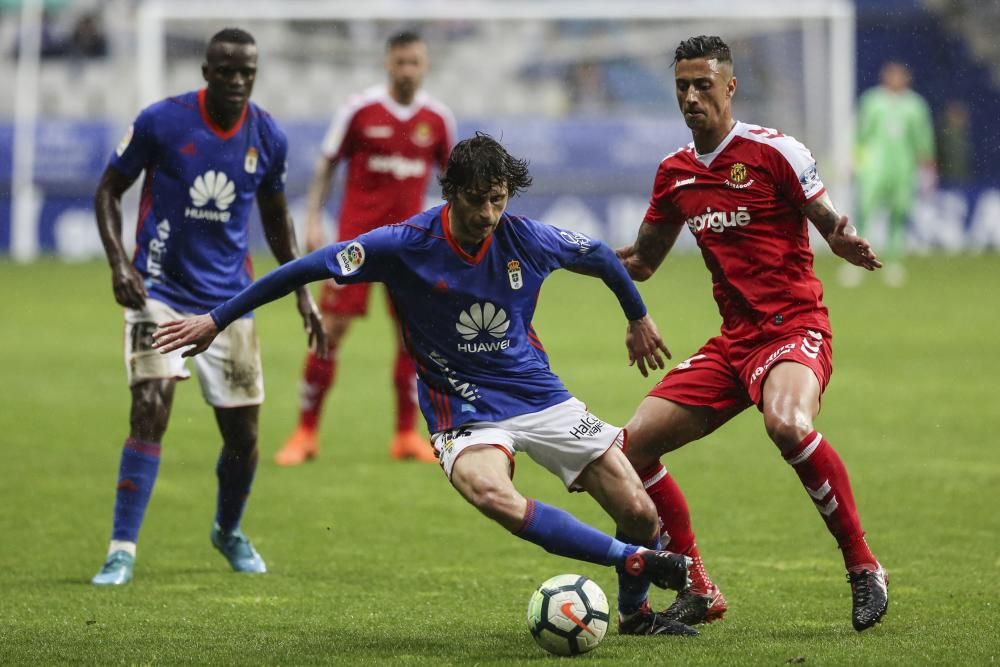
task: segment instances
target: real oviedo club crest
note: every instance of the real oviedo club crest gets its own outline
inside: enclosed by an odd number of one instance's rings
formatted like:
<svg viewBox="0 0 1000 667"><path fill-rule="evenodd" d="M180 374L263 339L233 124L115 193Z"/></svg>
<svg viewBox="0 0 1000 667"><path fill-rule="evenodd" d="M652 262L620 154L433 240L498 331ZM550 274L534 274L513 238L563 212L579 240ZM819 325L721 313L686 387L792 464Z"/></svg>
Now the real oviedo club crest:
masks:
<svg viewBox="0 0 1000 667"><path fill-rule="evenodd" d="M512 289L516 290L520 289L523 285L522 275L519 260L513 259L507 263L507 268L510 285Z"/></svg>
<svg viewBox="0 0 1000 667"><path fill-rule="evenodd" d="M252 174L256 172L258 160L258 152L256 148L251 146L249 147L245 156L244 166L245 172Z"/></svg>

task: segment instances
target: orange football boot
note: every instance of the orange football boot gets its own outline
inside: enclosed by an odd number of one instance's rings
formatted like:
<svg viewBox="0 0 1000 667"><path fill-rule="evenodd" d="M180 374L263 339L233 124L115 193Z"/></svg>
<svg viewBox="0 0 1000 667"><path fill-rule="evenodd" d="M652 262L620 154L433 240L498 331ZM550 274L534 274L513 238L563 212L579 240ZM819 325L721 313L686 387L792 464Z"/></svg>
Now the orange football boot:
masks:
<svg viewBox="0 0 1000 667"><path fill-rule="evenodd" d="M422 462L437 463L437 458L433 449L427 439L421 436L415 431L397 432L390 443L390 454L393 459L402 460L411 459Z"/></svg>
<svg viewBox="0 0 1000 667"><path fill-rule="evenodd" d="M317 456L319 447L315 429L298 426L291 436L287 439L283 447L274 456L275 463L281 466L292 466L299 465L312 460Z"/></svg>

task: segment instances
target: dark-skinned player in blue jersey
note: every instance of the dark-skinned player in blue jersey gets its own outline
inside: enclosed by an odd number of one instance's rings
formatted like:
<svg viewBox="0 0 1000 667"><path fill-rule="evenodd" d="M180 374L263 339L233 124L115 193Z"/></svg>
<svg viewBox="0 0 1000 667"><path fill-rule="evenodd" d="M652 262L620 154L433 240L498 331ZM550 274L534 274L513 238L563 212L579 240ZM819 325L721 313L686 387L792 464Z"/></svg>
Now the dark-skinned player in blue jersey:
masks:
<svg viewBox="0 0 1000 667"><path fill-rule="evenodd" d="M96 585L123 585L132 579L139 530L158 472L161 443L168 424L176 381L190 377L181 354L163 356L152 349L152 334L157 324L216 307L252 282L248 240L249 215L256 199L266 237L274 256L283 263L296 258L296 241L284 193L287 139L268 114L249 101L257 71L257 47L250 33L229 27L211 37L202 67L206 88L167 99L142 110L117 149L103 175L94 198L97 223L111 269L115 300L125 308L125 357L131 397L130 430L121 455L110 546L105 564L91 582ZM239 527L256 468L258 411L264 396L259 349L252 317L237 320L195 364L204 398L213 408L223 443L216 469L219 484L215 520L210 532L210 540L237 572L265 573L266 565ZM134 258L128 259L122 243L121 198L144 170ZM307 289L297 289L297 305L312 343L324 343L321 321Z"/></svg>
<svg viewBox="0 0 1000 667"><path fill-rule="evenodd" d="M606 245L579 233L559 229L505 212L508 200L531 184L526 162L513 157L490 136L479 134L456 144L441 179L445 204L409 219L330 246L281 267L208 314L164 324L154 333L155 347L167 354L199 355L240 316L309 282L333 278L337 283L384 282L399 316L404 339L417 365L419 400L440 465L457 491L479 511L519 537L555 554L617 568L619 575L619 630L621 634L692 635L697 631L653 612L646 600L649 584L682 591L688 586L688 558L658 549L658 521L655 508L623 452L625 431L601 420L570 394L549 367L548 358L531 324L542 281L558 268L601 278L617 297L628 320L626 342L629 358L645 376L648 368L662 368L669 353L625 269ZM515 453L521 451L559 477L569 490L587 490L617 523L618 535L614 539L557 508L519 494L512 482Z"/></svg>

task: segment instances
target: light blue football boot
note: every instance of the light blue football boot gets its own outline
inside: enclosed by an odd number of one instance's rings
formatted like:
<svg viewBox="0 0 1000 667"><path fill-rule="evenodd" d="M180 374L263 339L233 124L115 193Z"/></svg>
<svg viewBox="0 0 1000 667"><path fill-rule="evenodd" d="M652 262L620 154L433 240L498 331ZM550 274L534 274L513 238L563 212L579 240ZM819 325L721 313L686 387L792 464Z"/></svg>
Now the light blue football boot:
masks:
<svg viewBox="0 0 1000 667"><path fill-rule="evenodd" d="M223 534L219 525L215 523L212 528L210 535L212 544L227 560L234 571L248 573L266 573L266 565L247 537L237 528L229 534Z"/></svg>
<svg viewBox="0 0 1000 667"><path fill-rule="evenodd" d="M132 578L135 559L131 554L124 550L117 550L110 554L99 572L92 578L91 583L97 586L117 586L129 583Z"/></svg>

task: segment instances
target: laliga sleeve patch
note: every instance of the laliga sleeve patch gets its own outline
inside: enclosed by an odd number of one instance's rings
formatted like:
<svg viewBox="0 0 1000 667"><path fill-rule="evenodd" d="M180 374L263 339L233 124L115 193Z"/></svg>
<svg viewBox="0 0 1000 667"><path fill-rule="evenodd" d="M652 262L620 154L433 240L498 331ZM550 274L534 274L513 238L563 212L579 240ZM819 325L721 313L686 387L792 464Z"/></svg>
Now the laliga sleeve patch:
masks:
<svg viewBox="0 0 1000 667"><path fill-rule="evenodd" d="M365 262L365 254L363 246L357 242L353 242L337 253L337 259L343 276L351 275L359 270Z"/></svg>
<svg viewBox="0 0 1000 667"><path fill-rule="evenodd" d="M118 157L121 157L129 145L134 133L134 125L130 125L127 130L116 149L116 153Z"/></svg>

